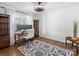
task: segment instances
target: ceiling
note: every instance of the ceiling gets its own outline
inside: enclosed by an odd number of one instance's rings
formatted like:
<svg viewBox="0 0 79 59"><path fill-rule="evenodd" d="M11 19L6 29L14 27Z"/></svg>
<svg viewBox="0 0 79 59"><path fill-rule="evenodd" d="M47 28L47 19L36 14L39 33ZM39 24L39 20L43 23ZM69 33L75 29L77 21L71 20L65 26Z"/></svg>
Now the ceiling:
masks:
<svg viewBox="0 0 79 59"><path fill-rule="evenodd" d="M34 10L34 5L37 3L35 2L1 2L4 4L11 7L22 10L27 11L33 12L36 13ZM75 5L79 5L79 3L77 2L44 2L45 4L44 3L45 7L45 10L52 11L63 8L70 7Z"/></svg>

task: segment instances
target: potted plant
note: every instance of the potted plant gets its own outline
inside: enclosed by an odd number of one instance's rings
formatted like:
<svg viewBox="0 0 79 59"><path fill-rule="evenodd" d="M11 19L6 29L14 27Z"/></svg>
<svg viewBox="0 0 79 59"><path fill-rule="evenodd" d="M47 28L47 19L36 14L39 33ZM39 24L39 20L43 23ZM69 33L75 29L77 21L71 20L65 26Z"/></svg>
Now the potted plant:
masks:
<svg viewBox="0 0 79 59"><path fill-rule="evenodd" d="M74 20L73 23L73 37L76 38L77 36L77 27L78 25L76 20Z"/></svg>

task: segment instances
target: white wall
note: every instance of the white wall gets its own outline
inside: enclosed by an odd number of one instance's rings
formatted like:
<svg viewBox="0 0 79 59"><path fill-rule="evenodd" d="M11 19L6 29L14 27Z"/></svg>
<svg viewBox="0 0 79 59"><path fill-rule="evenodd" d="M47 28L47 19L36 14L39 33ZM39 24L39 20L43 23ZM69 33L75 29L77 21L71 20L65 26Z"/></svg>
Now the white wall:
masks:
<svg viewBox="0 0 79 59"><path fill-rule="evenodd" d="M40 21L41 25L39 26L41 27L40 30L41 34L40 32L40 36L43 36L48 38L58 40L56 41L66 42L64 41L66 36L72 36L73 30L73 20L75 19L79 20L79 7L77 4L76 6L68 7L56 10L52 11L50 11L50 10L45 12L42 16L42 19ZM78 22L79 24L79 21ZM78 29L78 31L79 31L79 30Z"/></svg>

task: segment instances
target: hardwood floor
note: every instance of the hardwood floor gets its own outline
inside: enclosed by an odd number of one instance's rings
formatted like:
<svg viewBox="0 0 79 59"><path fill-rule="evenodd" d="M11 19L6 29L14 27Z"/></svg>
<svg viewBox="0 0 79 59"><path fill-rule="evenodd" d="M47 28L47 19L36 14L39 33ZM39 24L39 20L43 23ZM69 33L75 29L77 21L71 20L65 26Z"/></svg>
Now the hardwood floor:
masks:
<svg viewBox="0 0 79 59"><path fill-rule="evenodd" d="M19 48L15 45L11 46L7 48L1 49L0 52L0 56L25 56L17 49ZM61 42L56 41L45 38L41 37L40 37L37 39L51 44L56 45L60 47L73 50L75 48L70 46L65 46L65 44ZM75 51L74 50L74 52L75 52ZM76 54L75 53L75 55L76 55ZM79 55L79 54L78 53L78 55Z"/></svg>
<svg viewBox="0 0 79 59"><path fill-rule="evenodd" d="M0 50L0 56L24 56L18 49L16 45L3 49Z"/></svg>

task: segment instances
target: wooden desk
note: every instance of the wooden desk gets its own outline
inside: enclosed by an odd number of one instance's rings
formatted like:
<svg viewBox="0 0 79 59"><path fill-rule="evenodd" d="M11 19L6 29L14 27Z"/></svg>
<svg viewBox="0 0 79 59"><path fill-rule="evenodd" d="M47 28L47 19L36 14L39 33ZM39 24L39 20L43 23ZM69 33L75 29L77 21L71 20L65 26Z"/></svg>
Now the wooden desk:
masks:
<svg viewBox="0 0 79 59"><path fill-rule="evenodd" d="M78 50L79 38L78 38L66 37L65 41L67 46L67 40L72 42L72 46L75 46L73 45L75 42L76 46L76 54L78 54Z"/></svg>
<svg viewBox="0 0 79 59"><path fill-rule="evenodd" d="M18 37L18 41L23 41L19 39L21 38L20 37L24 35L27 35L27 32L25 31L18 31L15 33L15 37L16 35ZM16 45L16 41L17 41L15 38L15 43Z"/></svg>

